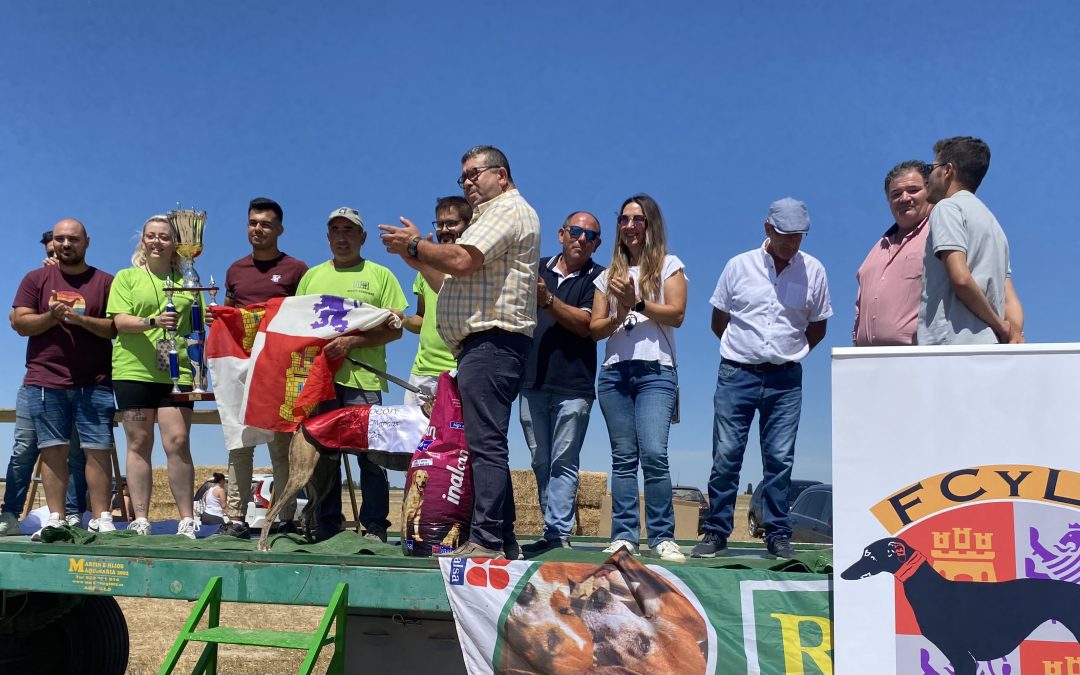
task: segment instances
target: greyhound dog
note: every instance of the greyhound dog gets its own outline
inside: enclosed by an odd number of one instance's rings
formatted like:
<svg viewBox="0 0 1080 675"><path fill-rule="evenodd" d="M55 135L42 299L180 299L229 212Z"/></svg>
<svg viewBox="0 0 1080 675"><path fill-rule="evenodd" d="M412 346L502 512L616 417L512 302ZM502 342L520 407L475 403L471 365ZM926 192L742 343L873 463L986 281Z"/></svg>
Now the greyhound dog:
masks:
<svg viewBox="0 0 1080 675"><path fill-rule="evenodd" d="M338 467L340 452L323 451L309 438L302 424L294 434L290 446L289 455L290 477L280 494L275 494L265 520L266 524L262 529L257 547L258 551L268 551L268 538L270 527L290 499L306 487L309 500L299 518L303 531L309 535L315 530L315 517L322 501L332 490L340 489L340 473ZM428 401L422 407L423 414L430 418L434 401Z"/></svg>
<svg viewBox="0 0 1080 675"><path fill-rule="evenodd" d="M885 538L872 543L864 549L862 558L840 574L844 580L862 579L882 572L890 572L900 582L923 636L935 645L950 662L956 675L977 675L977 661L987 661L1008 655L1041 624L1051 620L1060 621L1080 642L1080 584L1047 579L1018 579L999 582L952 581L941 576L921 553L899 538Z"/></svg>

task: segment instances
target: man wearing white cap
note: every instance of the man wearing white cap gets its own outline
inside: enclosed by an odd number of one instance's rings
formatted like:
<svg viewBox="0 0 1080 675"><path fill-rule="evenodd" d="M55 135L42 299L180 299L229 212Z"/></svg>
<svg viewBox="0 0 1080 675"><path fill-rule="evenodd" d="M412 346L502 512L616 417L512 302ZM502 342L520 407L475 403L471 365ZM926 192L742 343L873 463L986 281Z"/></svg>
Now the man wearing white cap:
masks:
<svg viewBox="0 0 1080 675"><path fill-rule="evenodd" d="M401 286L390 270L361 257L360 252L366 238L365 226L357 209L342 207L330 213L327 226L327 236L333 258L308 270L300 281L296 295L325 294L359 300L373 306L401 312L408 306ZM359 458L362 502L359 519L367 537L386 541L389 506L389 487L385 471L362 454ZM385 324L377 328L336 338L323 348L323 354L332 359L347 357L386 371L385 345L401 337L402 329ZM337 371L335 379L336 400L323 402L319 407L319 414L350 405L381 404L382 392L388 390L385 380L346 360ZM316 516L315 539L321 541L341 531L343 523L340 490L332 490L324 499ZM340 474L340 467L331 467Z"/></svg>
<svg viewBox="0 0 1080 675"><path fill-rule="evenodd" d="M792 558L787 500L801 409L801 360L825 337L827 320L832 313L825 269L818 260L798 249L810 223L805 203L786 197L771 204L764 226L767 237L762 247L733 257L724 268L710 302L713 307L711 325L720 342L721 361L714 400L713 463L709 484L710 508L703 539L693 548L692 557L711 557L725 552L733 526L734 508L749 429L756 411L760 416L762 464L764 469L763 507L767 549L771 557Z"/></svg>

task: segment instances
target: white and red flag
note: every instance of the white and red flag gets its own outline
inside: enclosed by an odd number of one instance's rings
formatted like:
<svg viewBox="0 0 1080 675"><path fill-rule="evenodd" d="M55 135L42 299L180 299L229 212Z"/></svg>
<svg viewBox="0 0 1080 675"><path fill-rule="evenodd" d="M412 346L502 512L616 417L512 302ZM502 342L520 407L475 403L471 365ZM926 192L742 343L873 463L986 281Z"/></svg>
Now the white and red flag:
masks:
<svg viewBox="0 0 1080 675"><path fill-rule="evenodd" d="M227 447L234 448L259 444L270 440L269 431L293 432L300 421L308 417L319 402L334 398L333 378L341 361L329 361L322 353L322 348L333 339L351 332L369 330L384 323L392 312L353 300L327 294L271 299L264 307L242 308L214 307L216 318L207 340L207 355Z"/></svg>

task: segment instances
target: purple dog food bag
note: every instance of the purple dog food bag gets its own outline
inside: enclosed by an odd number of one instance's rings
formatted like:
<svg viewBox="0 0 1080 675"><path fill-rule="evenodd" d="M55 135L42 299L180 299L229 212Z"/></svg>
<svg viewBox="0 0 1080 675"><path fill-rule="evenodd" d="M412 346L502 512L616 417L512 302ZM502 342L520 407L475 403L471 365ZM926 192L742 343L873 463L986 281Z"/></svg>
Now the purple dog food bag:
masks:
<svg viewBox="0 0 1080 675"><path fill-rule="evenodd" d="M468 540L473 502L471 462L465 439L460 397L456 381L447 371L440 376L428 429L412 456L407 473L402 510L402 545L405 555L423 557L450 551Z"/></svg>

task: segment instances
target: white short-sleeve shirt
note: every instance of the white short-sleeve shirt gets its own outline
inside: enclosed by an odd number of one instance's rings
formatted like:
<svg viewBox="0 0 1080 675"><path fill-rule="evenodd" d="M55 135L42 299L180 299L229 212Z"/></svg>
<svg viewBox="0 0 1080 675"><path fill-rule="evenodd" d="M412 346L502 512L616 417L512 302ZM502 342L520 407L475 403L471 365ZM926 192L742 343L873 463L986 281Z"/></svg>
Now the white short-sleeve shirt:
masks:
<svg viewBox="0 0 1080 675"><path fill-rule="evenodd" d="M724 358L747 364L782 363L800 360L808 354L809 348L805 333L809 323L825 320L833 314L825 269L817 259L800 250L778 276L772 256L762 247L730 259L720 277L710 303L713 307L730 315L730 321L720 341L720 354Z"/></svg>
<svg viewBox="0 0 1080 675"><path fill-rule="evenodd" d="M659 361L660 365L675 366L676 360L673 327L659 324L641 313L630 311L625 322L606 340L604 366L622 361L631 360ZM680 270L684 269L684 265L678 257L669 254L665 256L661 274L661 283L658 300L662 305L665 301L664 296L663 282ZM609 270L605 270L594 280L594 287L606 293ZM628 269L640 296L639 276L640 271L638 266L632 266ZM632 326L631 330L627 330L628 326Z"/></svg>

